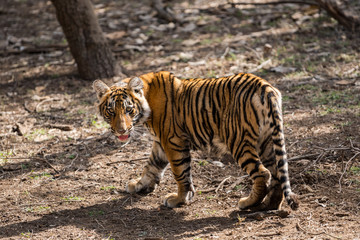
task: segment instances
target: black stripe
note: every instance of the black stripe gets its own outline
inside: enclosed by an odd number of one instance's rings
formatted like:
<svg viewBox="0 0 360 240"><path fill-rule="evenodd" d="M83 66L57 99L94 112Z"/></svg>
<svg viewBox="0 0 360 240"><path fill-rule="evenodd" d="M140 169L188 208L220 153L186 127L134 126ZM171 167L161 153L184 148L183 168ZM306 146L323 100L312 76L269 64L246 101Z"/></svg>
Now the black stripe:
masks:
<svg viewBox="0 0 360 240"><path fill-rule="evenodd" d="M261 88L261 93L260 97L261 101L261 104L264 105L265 101L264 96L265 98L265 93L266 87L269 85L263 85Z"/></svg>
<svg viewBox="0 0 360 240"><path fill-rule="evenodd" d="M277 163L278 168L282 168L285 164L285 160L284 159L280 159L282 160L279 160L278 165Z"/></svg>
<svg viewBox="0 0 360 240"><path fill-rule="evenodd" d="M250 158L248 159L241 164L241 168L244 169L247 165L252 163L257 164L258 161L259 163L259 161L255 159Z"/></svg>
<svg viewBox="0 0 360 240"><path fill-rule="evenodd" d="M260 162L259 161L255 164L255 168L251 171L249 175L250 177L254 174L258 172L259 172L259 168Z"/></svg>
<svg viewBox="0 0 360 240"><path fill-rule="evenodd" d="M257 176L252 177L252 180L254 180L260 177L264 178L266 176L261 175L257 175Z"/></svg>
<svg viewBox="0 0 360 240"><path fill-rule="evenodd" d="M280 126L281 125L277 125L274 129L272 135L275 136L279 134L281 131L282 133Z"/></svg>
<svg viewBox="0 0 360 240"><path fill-rule="evenodd" d="M273 143L278 146L283 146L282 141L282 139L273 139Z"/></svg>
<svg viewBox="0 0 360 240"><path fill-rule="evenodd" d="M284 156L286 153L282 150L275 150L275 154L278 156Z"/></svg>
<svg viewBox="0 0 360 240"><path fill-rule="evenodd" d="M241 155L239 157L241 158L242 157L247 153L254 157L255 158L259 157L258 156L249 150L244 150L246 151L243 151Z"/></svg>
<svg viewBox="0 0 360 240"><path fill-rule="evenodd" d="M259 127L259 117L255 107L252 103L250 105L252 109L256 120L256 123Z"/></svg>
<svg viewBox="0 0 360 240"><path fill-rule="evenodd" d="M176 175L174 174L176 181L181 181L189 177L189 176L188 172L189 173L191 169L191 166L190 166L184 170L180 175Z"/></svg>
<svg viewBox="0 0 360 240"><path fill-rule="evenodd" d="M268 148L266 148L272 138L271 136L270 136L266 138L265 141L264 140L260 146L260 151L259 156L262 156L266 150Z"/></svg>
<svg viewBox="0 0 360 240"><path fill-rule="evenodd" d="M241 154L241 152L243 148L241 147L243 145L241 144L239 144L236 149L235 152L235 157L237 162L239 160L239 156L237 155ZM244 143L243 142L245 135L245 131L243 131L241 132L240 143ZM241 148L241 151L239 151L239 150L240 146Z"/></svg>
<svg viewBox="0 0 360 240"><path fill-rule="evenodd" d="M171 161L172 165L177 167L182 165L186 163L190 163L191 159L191 158L189 155L188 157L182 158L183 159L173 160Z"/></svg>
<svg viewBox="0 0 360 240"><path fill-rule="evenodd" d="M154 157L155 153L152 158L150 156L150 163L158 169L161 170L165 168L168 164L168 162L166 161L164 161L157 156L155 156Z"/></svg>
<svg viewBox="0 0 360 240"><path fill-rule="evenodd" d="M283 183L287 181L287 177L285 176L281 176L280 179L280 183ZM285 186L287 186L286 184ZM283 189L285 189L284 187Z"/></svg>

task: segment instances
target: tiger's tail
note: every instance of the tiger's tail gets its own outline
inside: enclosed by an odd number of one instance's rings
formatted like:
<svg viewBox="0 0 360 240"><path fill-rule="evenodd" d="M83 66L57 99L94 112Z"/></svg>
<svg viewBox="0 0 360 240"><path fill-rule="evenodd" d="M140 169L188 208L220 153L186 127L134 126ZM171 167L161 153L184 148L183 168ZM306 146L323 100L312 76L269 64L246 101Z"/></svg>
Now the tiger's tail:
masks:
<svg viewBox="0 0 360 240"><path fill-rule="evenodd" d="M281 93L276 90L276 92L278 95L276 98L273 92L268 95L269 99L268 98L269 107L272 108L270 112L272 113L272 121L273 133L272 131L273 149L275 154L277 170L277 173L285 199L292 210L297 210L299 206L299 202L296 195L292 191L290 186L290 182L288 172L288 165L285 146L285 140L283 130L283 124L281 104Z"/></svg>

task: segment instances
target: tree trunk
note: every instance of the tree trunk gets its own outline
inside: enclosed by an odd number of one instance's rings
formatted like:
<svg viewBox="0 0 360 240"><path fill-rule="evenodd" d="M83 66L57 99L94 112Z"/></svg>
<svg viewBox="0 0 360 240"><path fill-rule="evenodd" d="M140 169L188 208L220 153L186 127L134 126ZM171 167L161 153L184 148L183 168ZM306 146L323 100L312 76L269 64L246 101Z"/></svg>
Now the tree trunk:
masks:
<svg viewBox="0 0 360 240"><path fill-rule="evenodd" d="M316 0L320 7L326 10L329 15L335 19L342 25L349 30L355 32L360 30L360 2L355 1L351 0Z"/></svg>
<svg viewBox="0 0 360 240"><path fill-rule="evenodd" d="M114 57L100 27L91 2L90 0L51 0L56 10L56 16L62 28L69 45L71 53L77 63L78 71L81 77L88 80L93 80L99 78L103 78L112 77L120 73L120 69L116 62Z"/></svg>

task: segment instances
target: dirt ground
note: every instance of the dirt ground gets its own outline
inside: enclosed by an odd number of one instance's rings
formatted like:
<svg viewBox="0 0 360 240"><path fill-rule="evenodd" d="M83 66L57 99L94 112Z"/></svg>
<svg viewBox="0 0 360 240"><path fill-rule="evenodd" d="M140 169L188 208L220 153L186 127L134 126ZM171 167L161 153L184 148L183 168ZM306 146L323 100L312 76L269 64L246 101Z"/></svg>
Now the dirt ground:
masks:
<svg viewBox="0 0 360 240"><path fill-rule="evenodd" d="M249 5L230 5L225 1L170 1L170 5L183 21L179 23L170 23L158 17L147 1L117 1L95 0L95 7L100 23L118 60L128 75L133 76L152 71L168 70L180 77L205 77L224 76L239 72L252 72L268 80L282 91L285 127L291 181L294 192L300 196L301 204L299 211L292 211L284 204L283 209L289 212L288 216L266 214L258 218L238 210L237 203L240 197L249 193L251 185L250 180L231 159L198 152L193 153L193 176L197 193L192 204L176 209L167 209L161 205L164 195L177 190L170 170L166 171L163 181L153 193L146 195L129 195L124 190L127 182L140 175L151 147L151 140L145 129L139 127L136 137L125 147L110 134L107 125L96 114L94 105L96 98L90 82L80 79L50 1L30 0L2 0L0 4L0 235L1 239L360 239L360 136L360 73L359 36L345 31L322 11L312 6L290 4L257 6Z"/></svg>

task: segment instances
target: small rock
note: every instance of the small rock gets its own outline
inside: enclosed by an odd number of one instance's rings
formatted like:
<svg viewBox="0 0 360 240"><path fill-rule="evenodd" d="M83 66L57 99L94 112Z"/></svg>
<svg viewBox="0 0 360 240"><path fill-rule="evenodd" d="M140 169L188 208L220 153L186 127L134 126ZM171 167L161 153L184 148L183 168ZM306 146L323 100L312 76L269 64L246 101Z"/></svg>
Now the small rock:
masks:
<svg viewBox="0 0 360 240"><path fill-rule="evenodd" d="M297 164L302 166L306 166L307 165L310 163L310 160L303 159L298 161L297 160Z"/></svg>
<svg viewBox="0 0 360 240"><path fill-rule="evenodd" d="M199 60L201 61L193 62L192 62L187 63L191 66L195 66L206 65L206 61L204 60Z"/></svg>
<svg viewBox="0 0 360 240"><path fill-rule="evenodd" d="M183 27L182 30L184 32L190 32L196 29L197 25L196 27L196 24L195 24L191 22L191 23L188 24Z"/></svg>
<svg viewBox="0 0 360 240"><path fill-rule="evenodd" d="M315 192L311 187L305 184L304 184L302 185L301 186L301 190L302 190L306 193L311 193Z"/></svg>
<svg viewBox="0 0 360 240"><path fill-rule="evenodd" d="M54 58L59 57L63 55L63 51L53 51L55 52L51 52L45 55L48 57Z"/></svg>
<svg viewBox="0 0 360 240"><path fill-rule="evenodd" d="M334 214L334 215L338 217L343 217L348 216L351 214L344 212L338 212Z"/></svg>
<svg viewBox="0 0 360 240"><path fill-rule="evenodd" d="M200 42L199 40L193 39L186 39L188 40L184 40L182 43L182 45L186 46L190 47L188 46L193 46Z"/></svg>
<svg viewBox="0 0 360 240"><path fill-rule="evenodd" d="M272 45L271 45L267 43L266 43L263 48L263 51L264 57L269 57L267 56L271 55L272 49L273 49Z"/></svg>
<svg viewBox="0 0 360 240"><path fill-rule="evenodd" d="M15 171L20 169L23 167L19 164L8 164L10 165L6 165L1 168L5 171Z"/></svg>
<svg viewBox="0 0 360 240"><path fill-rule="evenodd" d="M292 67L276 66L278 67L274 67L270 68L271 71L281 73L288 73L296 71L296 68Z"/></svg>
<svg viewBox="0 0 360 240"><path fill-rule="evenodd" d="M340 81L336 81L335 84L342 86L351 85L355 83L353 81L343 80L338 80Z"/></svg>
<svg viewBox="0 0 360 240"><path fill-rule="evenodd" d="M123 37L127 34L125 31L117 31L115 32L114 32L106 34L106 37L110 39L110 40L114 40L119 39Z"/></svg>
<svg viewBox="0 0 360 240"><path fill-rule="evenodd" d="M212 164L218 167L224 168L223 167L225 166L222 162L218 161L212 161Z"/></svg>
<svg viewBox="0 0 360 240"><path fill-rule="evenodd" d="M171 22L166 26L170 29L173 29L177 26L172 22Z"/></svg>
<svg viewBox="0 0 360 240"><path fill-rule="evenodd" d="M50 135L39 135L34 138L34 142L41 142L46 141L52 138L51 137Z"/></svg>

